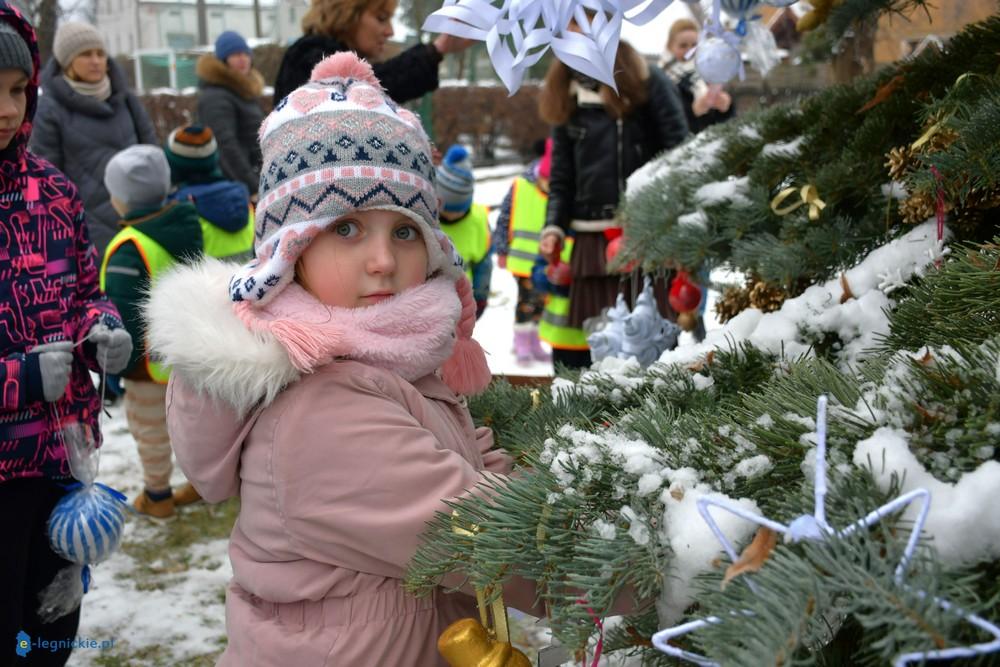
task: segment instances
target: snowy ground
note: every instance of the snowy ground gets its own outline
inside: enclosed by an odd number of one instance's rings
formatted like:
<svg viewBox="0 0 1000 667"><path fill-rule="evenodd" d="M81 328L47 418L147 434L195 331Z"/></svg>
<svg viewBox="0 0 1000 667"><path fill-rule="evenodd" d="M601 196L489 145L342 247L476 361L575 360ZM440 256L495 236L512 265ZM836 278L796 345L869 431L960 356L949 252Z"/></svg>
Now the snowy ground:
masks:
<svg viewBox="0 0 1000 667"><path fill-rule="evenodd" d="M225 586L232 573L227 553L227 537L239 507L235 500L212 507L203 503L181 510L177 519L161 524L138 518L128 522L121 550L94 569L92 589L84 598L79 637L99 641L115 640L113 649L77 649L69 661L70 667L136 665L213 665L225 644L224 611ZM509 272L495 268L489 307L476 328L476 337L487 351L493 373L540 375L551 374L551 364L518 365L510 350L516 286ZM141 470L134 442L128 432L122 408L118 405L104 421L105 444L102 449L99 480L134 498L141 489ZM478 170L476 200L496 210L521 166ZM513 631L529 654L545 643L544 632L535 629L533 619L517 615ZM175 484L183 484L183 476L175 469Z"/></svg>

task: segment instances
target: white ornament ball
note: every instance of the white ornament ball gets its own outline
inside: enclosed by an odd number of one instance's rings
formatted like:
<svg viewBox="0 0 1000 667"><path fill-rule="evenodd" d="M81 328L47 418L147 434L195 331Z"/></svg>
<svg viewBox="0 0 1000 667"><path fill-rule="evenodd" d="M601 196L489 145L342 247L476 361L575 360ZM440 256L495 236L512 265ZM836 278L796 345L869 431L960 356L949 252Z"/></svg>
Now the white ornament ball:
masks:
<svg viewBox="0 0 1000 667"><path fill-rule="evenodd" d="M719 37L709 37L698 44L695 59L696 68L699 74L706 83L713 84L723 84L734 78L739 73L741 61L741 53Z"/></svg>

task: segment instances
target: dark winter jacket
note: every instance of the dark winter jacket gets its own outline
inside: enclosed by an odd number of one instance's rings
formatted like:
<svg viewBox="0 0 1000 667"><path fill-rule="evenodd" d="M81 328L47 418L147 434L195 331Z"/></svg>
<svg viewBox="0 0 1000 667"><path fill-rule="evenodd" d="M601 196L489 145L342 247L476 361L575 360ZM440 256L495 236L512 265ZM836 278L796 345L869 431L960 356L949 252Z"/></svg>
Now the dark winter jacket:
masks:
<svg viewBox="0 0 1000 667"><path fill-rule="evenodd" d="M133 341L133 350L127 368L120 374L126 378L151 381L144 362L146 351L141 305L148 295L149 285L149 272L139 250L133 242L127 241L114 250L107 261L105 281L105 292L118 309ZM152 239L178 261L197 259L202 255L203 243L201 227L194 206L186 202L172 202L162 209L154 211L137 210L126 216L122 224L131 226ZM244 224L246 224L246 209L244 209Z"/></svg>
<svg viewBox="0 0 1000 667"><path fill-rule="evenodd" d="M438 67L443 57L429 44L417 44L385 62L373 64L374 73L391 98L400 104L436 90L439 84ZM275 84L274 99L275 105L291 92L308 81L314 66L324 58L335 53L351 50L347 45L334 37L308 33L289 46L283 58Z"/></svg>
<svg viewBox="0 0 1000 667"><path fill-rule="evenodd" d="M658 153L681 143L688 134L688 128L676 86L657 68L651 68L648 80L649 90L647 102L623 120L616 120L607 113L603 106L578 105L568 122L553 129L553 151L546 225L554 225L567 230L572 219L595 220L612 218L625 189L626 178Z"/></svg>
<svg viewBox="0 0 1000 667"><path fill-rule="evenodd" d="M56 167L27 149L38 98L39 57L33 30L15 9L0 2L0 20L14 26L29 46L36 71L26 90L27 103L25 120L7 148L0 152L0 388L0 483L17 478L37 477L66 478L70 473L60 433L61 425L75 421L91 428L99 445L98 419L101 403L89 373L98 370L94 346L87 342L76 348L70 380L63 396L55 402L44 402L38 355L28 351L43 343L82 340L98 321L114 329L122 324L117 312L98 289L97 253L89 238L83 206L75 186Z"/></svg>
<svg viewBox="0 0 1000 667"><path fill-rule="evenodd" d="M220 167L227 178L245 184L251 194L257 194L262 159L258 141L258 131L265 117L259 101L263 88L263 77L255 70L244 76L231 68L211 54L206 54L197 61L196 70L200 88L198 99L197 115L203 125L211 128L219 145Z"/></svg>
<svg viewBox="0 0 1000 667"><path fill-rule="evenodd" d="M118 215L110 205L110 197L104 185L105 167L115 153L137 143L158 144L156 133L143 105L128 88L124 73L112 58L108 60L108 73L113 94L106 102L74 91L63 77L63 71L53 57L48 63L41 74L43 93L40 99L30 146L34 152L50 161L78 186L85 208L92 241L101 254L117 230Z"/></svg>

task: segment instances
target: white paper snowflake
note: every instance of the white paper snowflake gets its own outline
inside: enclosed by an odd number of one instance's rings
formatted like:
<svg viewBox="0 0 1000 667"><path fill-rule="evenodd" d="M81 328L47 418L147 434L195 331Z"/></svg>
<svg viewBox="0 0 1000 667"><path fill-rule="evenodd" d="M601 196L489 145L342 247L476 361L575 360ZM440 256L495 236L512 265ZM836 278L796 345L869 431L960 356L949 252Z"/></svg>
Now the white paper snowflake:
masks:
<svg viewBox="0 0 1000 667"><path fill-rule="evenodd" d="M842 529L835 529L827 523L825 513L825 498L827 490L826 465L826 395L818 398L816 428L817 440L815 478L815 502L813 514L800 516L787 525L747 511L730 502L704 497L698 500L698 510L733 562L739 558L736 550L718 526L709 511L710 506L717 507L756 524L785 535L785 542L815 541L848 536L857 531L868 528L914 502L923 503L913 524L904 552L894 572L894 580L897 585L908 588L903 581L929 511L931 499L928 489L916 489L900 496L873 511ZM942 609L953 612L971 624L993 635L993 641L966 647L957 647L921 652L909 652L896 657L893 667L904 667L912 663L979 656L1000 652L1000 628L978 616L954 607L946 600L934 596L933 601ZM652 643L659 650L669 655L706 667L720 667L717 663L706 657L670 645L669 640L707 626L725 622L720 617L712 616L660 631L652 637ZM733 611L729 614L734 617L752 615L748 610ZM747 577L746 582L756 594L759 590L751 578ZM922 590L919 595L926 596Z"/></svg>
<svg viewBox="0 0 1000 667"><path fill-rule="evenodd" d="M613 67L623 20L636 25L645 25L670 5L673 0L445 0L443 6L428 17L422 28L426 31L451 34L459 37L485 42L493 65L499 77L512 94L519 88L526 70L539 61L550 47L559 59L570 67L615 89ZM570 22L575 22L580 32L570 31ZM588 20L587 11L594 17Z"/></svg>

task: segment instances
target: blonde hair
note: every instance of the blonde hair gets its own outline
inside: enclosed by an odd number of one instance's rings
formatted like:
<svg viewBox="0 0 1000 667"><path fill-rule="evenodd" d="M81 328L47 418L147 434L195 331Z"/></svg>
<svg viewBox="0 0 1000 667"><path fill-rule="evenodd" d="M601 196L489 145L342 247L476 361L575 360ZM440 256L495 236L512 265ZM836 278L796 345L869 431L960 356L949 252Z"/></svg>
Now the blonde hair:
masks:
<svg viewBox="0 0 1000 667"><path fill-rule="evenodd" d="M368 9L395 8L396 0L311 0L311 6L302 19L301 25L304 33L325 35L332 36L343 41L350 38L364 13Z"/></svg>
<svg viewBox="0 0 1000 667"><path fill-rule="evenodd" d="M614 118L623 118L647 101L649 71L646 62L638 52L624 41L620 41L616 55L614 69L614 78L618 91L617 95L612 88L603 84L598 89L606 111ZM554 58L545 77L539 96L538 107L540 117L546 122L553 125L562 125L568 121L576 109L576 98L570 91L572 76L569 66Z"/></svg>
<svg viewBox="0 0 1000 667"><path fill-rule="evenodd" d="M683 32L692 31L698 33L700 29L697 23L689 19L679 19L672 24L668 34L667 48L669 49L678 35Z"/></svg>

